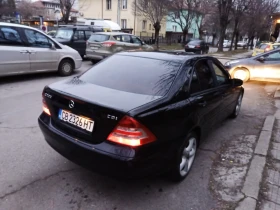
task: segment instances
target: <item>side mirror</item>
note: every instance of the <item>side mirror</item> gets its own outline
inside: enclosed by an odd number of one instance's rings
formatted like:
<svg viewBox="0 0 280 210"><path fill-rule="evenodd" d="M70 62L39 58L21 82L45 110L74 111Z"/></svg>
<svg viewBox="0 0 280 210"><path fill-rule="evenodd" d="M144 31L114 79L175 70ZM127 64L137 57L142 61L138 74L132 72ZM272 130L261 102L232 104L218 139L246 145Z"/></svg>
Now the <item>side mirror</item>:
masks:
<svg viewBox="0 0 280 210"><path fill-rule="evenodd" d="M265 59L262 55L261 57L257 58L258 61L263 62L265 61Z"/></svg>
<svg viewBox="0 0 280 210"><path fill-rule="evenodd" d="M241 85L243 85L243 81L239 79L231 79L231 83L233 87L243 86Z"/></svg>
<svg viewBox="0 0 280 210"><path fill-rule="evenodd" d="M55 50L56 50L56 48L54 44L55 43L50 43L50 49Z"/></svg>

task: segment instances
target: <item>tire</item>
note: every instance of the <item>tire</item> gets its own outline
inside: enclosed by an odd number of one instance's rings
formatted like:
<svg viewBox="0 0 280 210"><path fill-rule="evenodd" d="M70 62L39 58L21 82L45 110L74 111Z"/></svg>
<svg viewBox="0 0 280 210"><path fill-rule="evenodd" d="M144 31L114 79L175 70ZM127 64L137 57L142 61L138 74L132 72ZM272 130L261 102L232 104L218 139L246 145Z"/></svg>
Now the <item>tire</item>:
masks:
<svg viewBox="0 0 280 210"><path fill-rule="evenodd" d="M173 165L170 172L170 179L177 182L184 180L187 176L192 166L195 159L196 151L197 151L198 139L197 135L192 132L187 135L187 136L180 148L177 150L176 154L175 159L172 164L174 164Z"/></svg>
<svg viewBox="0 0 280 210"><path fill-rule="evenodd" d="M236 104L233 111L230 116L230 118L235 118L239 115L242 103L243 95L243 93L240 93L237 100Z"/></svg>
<svg viewBox="0 0 280 210"><path fill-rule="evenodd" d="M93 59L91 60L92 64L95 64L99 62L100 61L96 60Z"/></svg>
<svg viewBox="0 0 280 210"><path fill-rule="evenodd" d="M249 72L247 69L243 68L238 68L234 70L232 74L232 78L240 79L244 82L247 82L248 81L250 77Z"/></svg>
<svg viewBox="0 0 280 210"><path fill-rule="evenodd" d="M73 73L74 69L74 64L72 60L68 59L63 59L60 63L59 65L58 72L61 76L69 76Z"/></svg>

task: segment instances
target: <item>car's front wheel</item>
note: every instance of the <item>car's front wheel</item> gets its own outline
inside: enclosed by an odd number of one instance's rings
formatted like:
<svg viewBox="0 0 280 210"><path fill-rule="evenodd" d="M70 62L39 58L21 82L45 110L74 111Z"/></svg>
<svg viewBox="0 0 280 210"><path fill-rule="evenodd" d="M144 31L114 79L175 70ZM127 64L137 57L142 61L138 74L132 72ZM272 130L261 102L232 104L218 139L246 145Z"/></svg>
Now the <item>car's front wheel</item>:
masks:
<svg viewBox="0 0 280 210"><path fill-rule="evenodd" d="M74 64L72 60L69 59L65 59L61 61L58 68L58 71L61 76L68 76L72 74L74 70Z"/></svg>
<svg viewBox="0 0 280 210"><path fill-rule="evenodd" d="M198 139L196 134L192 132L193 133L188 134L185 140L180 148L178 149L174 163L174 165L170 172L170 173L172 180L176 181L180 181L184 179L188 174L193 164L196 154L198 142Z"/></svg>
<svg viewBox="0 0 280 210"><path fill-rule="evenodd" d="M249 79L249 71L246 69L242 68L238 68L234 70L233 75L232 73L233 78L240 79L244 82L247 82Z"/></svg>

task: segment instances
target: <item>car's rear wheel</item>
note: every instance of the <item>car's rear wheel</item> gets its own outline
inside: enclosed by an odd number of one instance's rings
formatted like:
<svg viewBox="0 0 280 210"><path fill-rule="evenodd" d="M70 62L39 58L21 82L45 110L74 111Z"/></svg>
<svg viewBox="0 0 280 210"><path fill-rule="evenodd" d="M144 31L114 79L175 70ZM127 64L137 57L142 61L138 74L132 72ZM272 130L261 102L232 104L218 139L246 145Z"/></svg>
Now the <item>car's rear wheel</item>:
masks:
<svg viewBox="0 0 280 210"><path fill-rule="evenodd" d="M74 69L74 64L72 60L68 59L65 59L61 61L59 65L58 71L61 76L68 76L72 74Z"/></svg>
<svg viewBox="0 0 280 210"><path fill-rule="evenodd" d="M233 75L233 78L240 79L244 82L248 81L249 79L249 71L246 69L242 68L239 68L235 69L232 75Z"/></svg>
<svg viewBox="0 0 280 210"><path fill-rule="evenodd" d="M191 133L187 135L187 137L180 148L178 149L174 163L174 165L170 171L171 179L175 181L182 181L188 174L191 169L192 166L194 161L197 149L198 141L197 135L194 134L196 133Z"/></svg>
<svg viewBox="0 0 280 210"><path fill-rule="evenodd" d="M231 115L230 116L231 118L235 118L239 115L241 107L243 97L243 93L240 93L240 96L239 94L238 99L235 106L233 111Z"/></svg>

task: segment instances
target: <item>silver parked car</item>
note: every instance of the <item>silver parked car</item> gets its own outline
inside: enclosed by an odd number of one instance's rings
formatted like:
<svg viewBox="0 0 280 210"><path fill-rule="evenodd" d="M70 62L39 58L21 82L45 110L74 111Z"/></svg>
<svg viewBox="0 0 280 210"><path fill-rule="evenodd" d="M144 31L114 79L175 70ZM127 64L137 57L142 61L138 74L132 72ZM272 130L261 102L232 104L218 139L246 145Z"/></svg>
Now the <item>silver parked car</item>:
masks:
<svg viewBox="0 0 280 210"><path fill-rule="evenodd" d="M0 23L0 76L16 75L21 74L39 73L40 72L57 71L60 75L65 76L71 75L75 68L80 68L82 64L82 59L77 51L69 47L59 43L41 31L37 29L28 26L8 23Z"/></svg>
<svg viewBox="0 0 280 210"><path fill-rule="evenodd" d="M97 32L99 33L95 33L88 39L87 43L86 52L86 57L92 60L93 63L97 62L95 61L101 60L113 54L121 51L134 50L152 51L153 47L146 44L136 36L127 33L117 32Z"/></svg>
<svg viewBox="0 0 280 210"><path fill-rule="evenodd" d="M229 72L233 79L234 78L240 79L245 82L249 80L275 81L279 82L280 80L280 50L278 47L278 49L257 55L258 56L248 58L235 60L228 62L227 61L224 65L225 67Z"/></svg>

